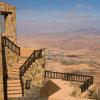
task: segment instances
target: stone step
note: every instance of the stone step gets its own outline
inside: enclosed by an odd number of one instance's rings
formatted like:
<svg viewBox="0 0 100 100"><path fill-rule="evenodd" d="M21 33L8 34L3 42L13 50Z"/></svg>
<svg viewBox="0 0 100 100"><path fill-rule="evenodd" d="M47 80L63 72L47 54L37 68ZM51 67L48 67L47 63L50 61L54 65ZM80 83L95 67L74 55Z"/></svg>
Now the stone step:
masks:
<svg viewBox="0 0 100 100"><path fill-rule="evenodd" d="M15 75L19 76L19 71L8 71L8 76L11 75Z"/></svg>
<svg viewBox="0 0 100 100"><path fill-rule="evenodd" d="M20 70L20 66L16 66L12 69L16 70Z"/></svg>
<svg viewBox="0 0 100 100"><path fill-rule="evenodd" d="M17 75L8 75L9 78L14 78L17 79L15 78L19 79L19 76Z"/></svg>
<svg viewBox="0 0 100 100"><path fill-rule="evenodd" d="M25 60L29 57L21 57L19 60L19 61L24 60Z"/></svg>
<svg viewBox="0 0 100 100"><path fill-rule="evenodd" d="M9 91L20 90L21 90L21 89L20 85L19 87L8 87L7 90Z"/></svg>
<svg viewBox="0 0 100 100"><path fill-rule="evenodd" d="M9 76L9 74L14 75L19 75L19 71L14 72L16 71L9 71L8 74Z"/></svg>
<svg viewBox="0 0 100 100"><path fill-rule="evenodd" d="M8 94L8 98L13 98L18 97L22 97L22 94Z"/></svg>
<svg viewBox="0 0 100 100"><path fill-rule="evenodd" d="M22 90L14 90L10 91L7 91L8 95L11 94L22 94Z"/></svg>
<svg viewBox="0 0 100 100"><path fill-rule="evenodd" d="M20 80L8 80L7 83L9 84L14 83L17 84L15 83L20 83Z"/></svg>
<svg viewBox="0 0 100 100"><path fill-rule="evenodd" d="M18 64L22 65L25 61L20 61L16 64Z"/></svg>
<svg viewBox="0 0 100 100"><path fill-rule="evenodd" d="M17 63L16 62L15 67L17 66L18 67L22 66L24 62L22 63Z"/></svg>
<svg viewBox="0 0 100 100"><path fill-rule="evenodd" d="M20 63L16 64L15 65L12 69L18 69L24 64L18 64Z"/></svg>
<svg viewBox="0 0 100 100"><path fill-rule="evenodd" d="M8 80L7 83L7 97L9 98L22 97L22 95L21 84L19 79L15 80Z"/></svg>
<svg viewBox="0 0 100 100"><path fill-rule="evenodd" d="M18 72L19 74L19 68L14 68L10 70L9 71L9 72L13 71L14 72Z"/></svg>
<svg viewBox="0 0 100 100"><path fill-rule="evenodd" d="M14 69L17 70L15 69L19 70L19 66L16 66L11 69Z"/></svg>
<svg viewBox="0 0 100 100"><path fill-rule="evenodd" d="M9 74L7 75L18 75L19 77L19 72L15 72L11 71L7 73Z"/></svg>
<svg viewBox="0 0 100 100"><path fill-rule="evenodd" d="M15 75L8 75L9 79L19 79L19 76Z"/></svg>
<svg viewBox="0 0 100 100"><path fill-rule="evenodd" d="M19 63L23 63L28 59L26 58L22 58L17 62Z"/></svg>
<svg viewBox="0 0 100 100"><path fill-rule="evenodd" d="M14 78L17 79L15 78L19 79L19 75L8 74L10 75L7 76L10 78Z"/></svg>
<svg viewBox="0 0 100 100"><path fill-rule="evenodd" d="M12 84L7 84L8 87L17 87L15 88L20 87L21 87L21 84L19 83L15 83L17 84L14 83Z"/></svg>
<svg viewBox="0 0 100 100"><path fill-rule="evenodd" d="M19 78L19 71L8 71L8 76L18 76Z"/></svg>

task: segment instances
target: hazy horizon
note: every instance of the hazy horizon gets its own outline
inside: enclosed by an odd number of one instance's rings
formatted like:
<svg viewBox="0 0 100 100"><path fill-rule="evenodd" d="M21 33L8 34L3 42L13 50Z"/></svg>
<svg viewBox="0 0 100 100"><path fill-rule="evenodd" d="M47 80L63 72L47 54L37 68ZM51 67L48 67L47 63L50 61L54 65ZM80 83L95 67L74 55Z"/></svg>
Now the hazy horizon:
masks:
<svg viewBox="0 0 100 100"><path fill-rule="evenodd" d="M100 7L100 1L98 0L62 0L27 0L29 1L21 0L1 0L6 2L12 4L17 7L17 33L25 33L23 34L30 33L54 33L67 32L71 32L82 31L86 32L86 30L91 31L91 29L96 31L100 32L99 25L100 27L100 15L99 11Z"/></svg>

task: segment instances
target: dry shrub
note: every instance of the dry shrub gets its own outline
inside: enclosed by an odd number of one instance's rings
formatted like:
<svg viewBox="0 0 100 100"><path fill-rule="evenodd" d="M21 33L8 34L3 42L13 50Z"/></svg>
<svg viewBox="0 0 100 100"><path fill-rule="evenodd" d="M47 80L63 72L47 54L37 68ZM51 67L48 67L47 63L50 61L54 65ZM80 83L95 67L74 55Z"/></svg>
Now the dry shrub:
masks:
<svg viewBox="0 0 100 100"><path fill-rule="evenodd" d="M96 100L100 100L100 90L96 90L98 89L92 91L91 89L89 96L90 99Z"/></svg>

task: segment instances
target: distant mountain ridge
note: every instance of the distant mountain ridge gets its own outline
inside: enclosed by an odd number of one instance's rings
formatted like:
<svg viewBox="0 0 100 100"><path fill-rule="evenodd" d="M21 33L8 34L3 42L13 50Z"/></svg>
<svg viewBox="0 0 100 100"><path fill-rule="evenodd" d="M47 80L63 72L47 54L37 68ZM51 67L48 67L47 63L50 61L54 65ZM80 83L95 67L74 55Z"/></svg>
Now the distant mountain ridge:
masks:
<svg viewBox="0 0 100 100"><path fill-rule="evenodd" d="M42 32L38 33L18 33L18 37L21 37L19 38L23 37L27 38L28 37L42 37L40 38L47 37L71 37L76 36L74 37L79 36L91 36L89 37L94 36L100 35L100 29L94 28L95 27L91 27L89 28L83 28L74 30L59 32L53 32L55 33L51 32L43 33Z"/></svg>
<svg viewBox="0 0 100 100"><path fill-rule="evenodd" d="M84 31L84 35L86 33L93 35L93 34L96 35L100 35L100 29L92 28L84 28L82 29L76 30L76 32L81 33L79 32L83 33Z"/></svg>

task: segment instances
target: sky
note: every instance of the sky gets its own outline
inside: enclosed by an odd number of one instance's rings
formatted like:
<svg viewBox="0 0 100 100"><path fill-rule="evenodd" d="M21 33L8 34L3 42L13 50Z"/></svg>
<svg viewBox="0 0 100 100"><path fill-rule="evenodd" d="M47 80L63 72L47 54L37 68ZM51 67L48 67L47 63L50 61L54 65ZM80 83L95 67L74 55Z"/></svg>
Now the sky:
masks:
<svg viewBox="0 0 100 100"><path fill-rule="evenodd" d="M94 29L99 30L100 22L100 0L2 0L0 1L5 1L16 6L17 8L17 32L20 33L49 33L66 32L72 32L84 29Z"/></svg>

